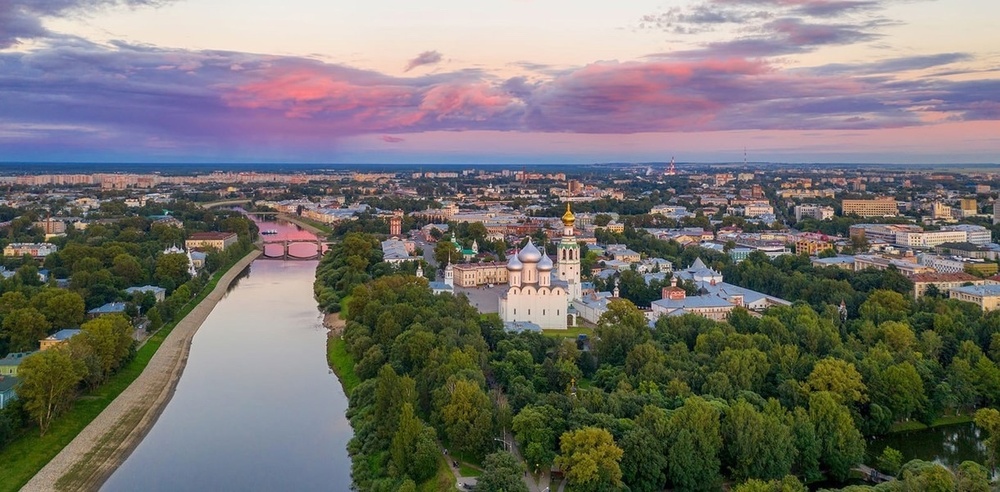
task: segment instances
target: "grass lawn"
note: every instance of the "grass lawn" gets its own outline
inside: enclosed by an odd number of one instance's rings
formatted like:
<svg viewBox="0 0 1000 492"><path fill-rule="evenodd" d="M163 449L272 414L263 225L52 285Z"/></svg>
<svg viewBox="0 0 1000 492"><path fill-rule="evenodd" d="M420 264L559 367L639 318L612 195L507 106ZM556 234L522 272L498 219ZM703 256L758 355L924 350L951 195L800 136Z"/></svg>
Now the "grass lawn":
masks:
<svg viewBox="0 0 1000 492"><path fill-rule="evenodd" d="M327 356L329 365L337 375L344 389L345 394L349 396L355 387L360 384L360 380L354 370L355 362L351 356L347 351L346 343L340 335L333 337L329 337L327 341Z"/></svg>
<svg viewBox="0 0 1000 492"><path fill-rule="evenodd" d="M348 310L348 305L352 298L352 295L346 295L340 302L340 309L339 313L340 319L346 322Z"/></svg>
<svg viewBox="0 0 1000 492"><path fill-rule="evenodd" d="M164 340L177 323L174 321L164 326L150 337L143 346L139 348L134 359L116 373L103 385L82 395L68 412L54 420L45 436L39 436L37 428L32 427L0 451L0 462L4 471L0 475L0 491L17 491L26 483L69 443L121 393L140 375ZM226 269L215 274L199 295L183 306L174 319L181 320L215 288Z"/></svg>
<svg viewBox="0 0 1000 492"><path fill-rule="evenodd" d="M936 420L929 426L917 421L899 422L893 424L890 429L889 433L905 432L921 430L929 428L968 423L974 421L974 415L971 414L967 415L954 415L942 417Z"/></svg>
<svg viewBox="0 0 1000 492"><path fill-rule="evenodd" d="M461 476L466 477L477 477L481 476L483 472L479 469L465 463L460 463L459 471Z"/></svg>
<svg viewBox="0 0 1000 492"><path fill-rule="evenodd" d="M562 338L563 337L576 339L579 334L585 334L592 338L594 335L594 329L587 327L570 327L566 330L552 329L542 330L542 332L545 336Z"/></svg>
<svg viewBox="0 0 1000 492"><path fill-rule="evenodd" d="M425 482L419 485L418 490L421 492L434 492L456 490L456 479L447 462L442 455L439 459L439 465L436 475Z"/></svg>

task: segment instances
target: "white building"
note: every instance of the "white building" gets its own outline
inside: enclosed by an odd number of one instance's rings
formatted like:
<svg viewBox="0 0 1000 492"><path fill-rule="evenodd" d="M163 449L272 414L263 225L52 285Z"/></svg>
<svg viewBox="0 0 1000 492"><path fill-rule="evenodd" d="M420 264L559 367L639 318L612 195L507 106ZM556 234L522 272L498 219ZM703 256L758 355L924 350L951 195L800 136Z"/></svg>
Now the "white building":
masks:
<svg viewBox="0 0 1000 492"><path fill-rule="evenodd" d="M991 243L992 239L992 234L990 230L982 226L970 224L961 224L957 225L942 226L941 231L956 231L966 233L967 237L966 242L978 245L985 245Z"/></svg>
<svg viewBox="0 0 1000 492"><path fill-rule="evenodd" d="M748 217L757 217L774 215L773 207L768 202L753 202L745 205L744 210L744 215Z"/></svg>
<svg viewBox="0 0 1000 492"><path fill-rule="evenodd" d="M801 221L804 218L812 218L818 220L825 220L834 217L835 211L833 208L828 206L812 205L802 204L804 205L797 205L794 209L795 217L797 222Z"/></svg>
<svg viewBox="0 0 1000 492"><path fill-rule="evenodd" d="M931 247L950 242L967 242L968 236L967 232L963 230L942 230L936 231L912 232L900 232L896 233L895 244L901 246L917 248L924 248Z"/></svg>
<svg viewBox="0 0 1000 492"><path fill-rule="evenodd" d="M574 234L575 217L568 206L562 220L564 226L562 239L557 247L558 269L546 253L539 251L529 239L528 244L508 260L508 290L499 298L499 316L508 325L527 322L535 324L544 329L566 329L570 301L582 297L582 287L580 281L580 250Z"/></svg>

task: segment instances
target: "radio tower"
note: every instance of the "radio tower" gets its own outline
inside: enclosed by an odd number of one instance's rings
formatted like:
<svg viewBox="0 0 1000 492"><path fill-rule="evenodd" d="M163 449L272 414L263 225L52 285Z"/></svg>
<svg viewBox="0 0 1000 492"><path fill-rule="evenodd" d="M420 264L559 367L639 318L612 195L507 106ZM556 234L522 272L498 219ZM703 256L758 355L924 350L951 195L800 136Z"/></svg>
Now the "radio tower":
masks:
<svg viewBox="0 0 1000 492"><path fill-rule="evenodd" d="M666 173L666 175L671 176L676 175L676 169L674 161L674 157L672 157L671 160L669 167Z"/></svg>

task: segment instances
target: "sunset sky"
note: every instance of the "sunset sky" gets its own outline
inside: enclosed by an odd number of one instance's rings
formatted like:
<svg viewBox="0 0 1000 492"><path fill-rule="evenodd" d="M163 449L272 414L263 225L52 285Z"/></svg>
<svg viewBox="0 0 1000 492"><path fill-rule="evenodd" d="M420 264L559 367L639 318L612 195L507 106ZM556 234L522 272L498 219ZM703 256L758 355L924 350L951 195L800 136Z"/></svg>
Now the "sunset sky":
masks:
<svg viewBox="0 0 1000 492"><path fill-rule="evenodd" d="M745 147L751 161L785 162L1000 163L1000 2L992 0L433 0L418 1L242 0L0 0L0 161L304 162L357 163L562 163L678 161L742 161Z"/></svg>

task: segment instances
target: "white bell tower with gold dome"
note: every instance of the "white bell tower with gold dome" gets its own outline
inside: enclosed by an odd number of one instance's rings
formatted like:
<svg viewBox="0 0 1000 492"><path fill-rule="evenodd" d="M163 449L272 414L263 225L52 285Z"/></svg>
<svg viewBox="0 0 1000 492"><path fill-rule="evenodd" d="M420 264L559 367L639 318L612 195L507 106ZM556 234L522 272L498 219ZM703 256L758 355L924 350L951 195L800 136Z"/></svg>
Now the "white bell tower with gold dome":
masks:
<svg viewBox="0 0 1000 492"><path fill-rule="evenodd" d="M575 217L571 210L569 202L567 204L566 211L561 219L563 223L563 234L560 242L557 246L557 270L559 280L567 283L567 291L570 302L581 298L582 290L580 281L581 275L580 267L581 261L580 254L581 250L574 233Z"/></svg>

